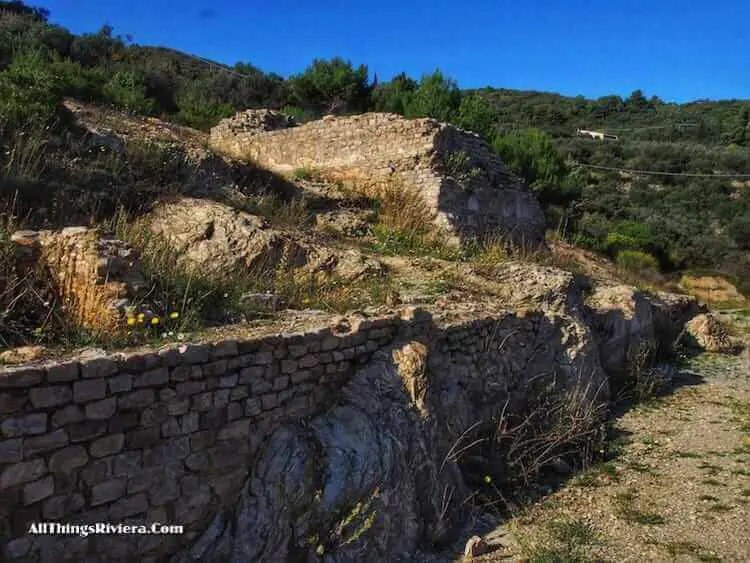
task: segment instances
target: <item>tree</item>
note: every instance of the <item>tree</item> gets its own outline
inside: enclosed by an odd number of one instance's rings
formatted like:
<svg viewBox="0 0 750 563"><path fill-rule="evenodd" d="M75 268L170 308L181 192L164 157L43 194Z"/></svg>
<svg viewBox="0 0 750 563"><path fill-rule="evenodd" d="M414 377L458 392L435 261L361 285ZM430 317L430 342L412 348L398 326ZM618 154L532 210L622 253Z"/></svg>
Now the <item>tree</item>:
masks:
<svg viewBox="0 0 750 563"><path fill-rule="evenodd" d="M401 73L393 78L390 82L380 85L376 85L372 93L372 106L375 111L393 113L404 115L411 98L418 87L418 83L409 77L405 73Z"/></svg>
<svg viewBox="0 0 750 563"><path fill-rule="evenodd" d="M640 111L651 107L642 90L638 89L633 91L626 101L626 105L630 111Z"/></svg>
<svg viewBox="0 0 750 563"><path fill-rule="evenodd" d="M494 150L499 154L506 164L517 172L536 190L545 191L561 185L567 173L567 168L563 157L557 148L552 138L547 134L537 129L529 129L523 133L496 137L492 144Z"/></svg>
<svg viewBox="0 0 750 563"><path fill-rule="evenodd" d="M409 98L405 113L406 117L431 117L440 121L448 122L453 120L461 101L461 93L455 81L447 78L437 69L434 73L423 76L414 94Z"/></svg>
<svg viewBox="0 0 750 563"><path fill-rule="evenodd" d="M300 107L324 113L344 113L356 111L363 111L369 105L370 87L368 80L368 69L366 65L361 65L355 69L351 63L337 56L329 61L317 59L301 74L293 76L289 79L291 95L293 102Z"/></svg>
<svg viewBox="0 0 750 563"><path fill-rule="evenodd" d="M485 98L478 94L471 94L469 95L463 95L454 120L455 125L467 130L477 133L487 139L490 138L495 129L498 118L496 110Z"/></svg>
<svg viewBox="0 0 750 563"><path fill-rule="evenodd" d="M0 72L0 127L10 131L29 126L38 127L48 125L57 116L61 99L60 82L46 58L39 52L17 57L6 71Z"/></svg>

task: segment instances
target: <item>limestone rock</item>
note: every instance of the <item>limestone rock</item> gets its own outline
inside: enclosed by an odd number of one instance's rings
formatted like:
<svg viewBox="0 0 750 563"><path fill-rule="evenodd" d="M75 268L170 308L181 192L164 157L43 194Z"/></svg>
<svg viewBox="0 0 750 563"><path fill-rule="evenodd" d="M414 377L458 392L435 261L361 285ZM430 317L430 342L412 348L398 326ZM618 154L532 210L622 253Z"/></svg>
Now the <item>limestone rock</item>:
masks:
<svg viewBox="0 0 750 563"><path fill-rule="evenodd" d="M0 364L14 364L32 362L41 358L44 353L45 349L43 346L30 345L11 349L0 353Z"/></svg>
<svg viewBox="0 0 750 563"><path fill-rule="evenodd" d="M490 550L488 546L480 536L473 536L467 541L464 552L464 557L466 561L470 561L476 557L488 553Z"/></svg>
<svg viewBox="0 0 750 563"><path fill-rule="evenodd" d="M245 271L255 274L269 274L280 268L289 268L299 270L300 275L308 273L336 274L347 280L351 281L368 274L378 273L382 268L379 262L365 257L355 250L335 251L306 242L297 237L272 229L262 217L250 214L214 201L191 198L181 198L162 202L155 205L148 217L151 231L179 250L186 265L203 273L224 274L234 271Z"/></svg>
<svg viewBox="0 0 750 563"><path fill-rule="evenodd" d="M370 233L370 224L372 220L372 212L362 211L340 210L317 214L315 218L317 228L322 231L334 233L347 237L363 237Z"/></svg>
<svg viewBox="0 0 750 563"><path fill-rule="evenodd" d="M294 119L286 115L276 111L265 109L248 109L228 118L221 120L211 131L211 135L234 135L243 134L248 135L259 134L264 132L280 130L295 126Z"/></svg>
<svg viewBox="0 0 750 563"><path fill-rule="evenodd" d="M729 333L726 327L711 313L704 313L695 317L686 324L685 329L688 339L688 344L697 344L697 346L708 352L719 353L735 353L741 348L741 344L734 338Z"/></svg>

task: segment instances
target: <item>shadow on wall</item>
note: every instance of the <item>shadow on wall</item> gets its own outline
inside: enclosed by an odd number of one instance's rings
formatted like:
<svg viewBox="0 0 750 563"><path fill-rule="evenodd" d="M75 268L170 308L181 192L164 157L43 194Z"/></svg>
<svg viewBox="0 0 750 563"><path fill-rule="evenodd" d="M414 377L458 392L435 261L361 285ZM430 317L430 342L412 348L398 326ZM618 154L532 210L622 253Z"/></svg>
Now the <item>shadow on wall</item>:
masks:
<svg viewBox="0 0 750 563"><path fill-rule="evenodd" d="M544 243L545 222L543 213L535 195L521 178L509 172L500 159L479 136L452 127L442 127L435 137L437 168L442 175L437 202L438 211L451 231L456 232L461 241L499 238L525 249L534 249Z"/></svg>

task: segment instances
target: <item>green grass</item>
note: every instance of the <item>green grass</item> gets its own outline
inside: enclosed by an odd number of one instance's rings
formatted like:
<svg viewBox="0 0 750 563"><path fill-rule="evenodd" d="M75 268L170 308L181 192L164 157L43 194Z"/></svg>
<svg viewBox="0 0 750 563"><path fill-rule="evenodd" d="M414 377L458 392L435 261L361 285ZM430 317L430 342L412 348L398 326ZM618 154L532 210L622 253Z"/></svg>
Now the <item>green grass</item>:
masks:
<svg viewBox="0 0 750 563"><path fill-rule="evenodd" d="M666 523L665 518L657 513L639 510L636 506L636 496L634 490L619 493L615 496L616 512L619 517L629 522L645 525L660 525Z"/></svg>

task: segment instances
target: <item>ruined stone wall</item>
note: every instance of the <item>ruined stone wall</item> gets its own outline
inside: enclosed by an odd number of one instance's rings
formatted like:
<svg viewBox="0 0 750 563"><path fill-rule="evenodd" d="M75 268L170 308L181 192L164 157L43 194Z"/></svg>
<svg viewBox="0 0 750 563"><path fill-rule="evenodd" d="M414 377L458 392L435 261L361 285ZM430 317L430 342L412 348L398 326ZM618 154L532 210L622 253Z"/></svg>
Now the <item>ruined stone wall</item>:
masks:
<svg viewBox="0 0 750 563"><path fill-rule="evenodd" d="M45 561L64 561L63 553L78 561L130 561L148 556L158 558L191 544L217 511L233 502L251 466L252 454L266 435L285 421L297 420L329 406L338 388L362 362L391 341L398 330L403 335L425 331L426 321L392 316L355 323L343 333L332 327L302 334L276 335L254 340L182 345L153 352L91 356L61 362L0 369L0 517L9 533L2 547L9 559L23 561L37 553ZM34 521L138 523L176 523L186 525L186 534L178 536L146 536L32 537L25 533Z"/></svg>
<svg viewBox="0 0 750 563"><path fill-rule="evenodd" d="M407 119L395 114L369 113L350 117L329 117L300 126L265 132L244 132L221 122L211 133L211 144L214 149L240 159L247 159L276 172L288 173L301 168L308 168L329 179L342 182L352 188L368 195L378 195L385 186L418 191L435 216L436 223L461 238L496 232L534 245L543 239L544 219L536 199L519 178L507 172L502 162L478 136L432 119Z"/></svg>
<svg viewBox="0 0 750 563"><path fill-rule="evenodd" d="M47 268L66 315L71 321L96 333L112 334L122 330L125 326L124 318L126 309L137 304L147 312L147 305L139 299L147 288L147 283L142 273L137 252L123 241L110 237L101 236L96 230L83 227L70 227L57 231L19 231L13 234L12 239L15 244L19 268L34 268L40 263Z"/></svg>
<svg viewBox="0 0 750 563"><path fill-rule="evenodd" d="M569 364L558 356L572 344L546 345L550 341L561 343L560 328L541 317L516 315L506 312L437 321L424 310L408 308L371 318L356 315L334 319L315 331L171 346L155 351L86 355L64 361L0 368L0 526L0 550L12 561L134 561L160 561L169 555L189 550L206 532L215 516L234 506L245 482L258 463L256 456L268 437L281 428L328 411L341 399L341 390L382 350L388 353L396 343L421 342L429 349L428 364L403 370L404 387L419 411L450 414L451 422L441 435L439 457L443 457L464 427L501 409L509 388L525 394L523 382L536 380L552 366ZM26 533L31 522L184 524L184 535L132 536L31 536ZM570 371L592 378L602 377L595 346L585 338ZM514 350L511 360L503 351L504 345ZM593 361L592 369L583 369L583 362Z"/></svg>

